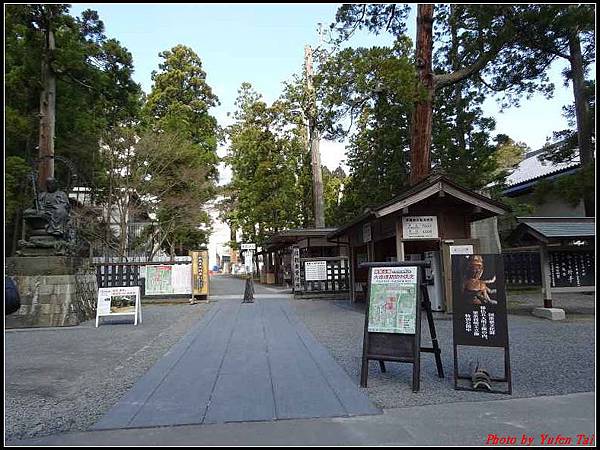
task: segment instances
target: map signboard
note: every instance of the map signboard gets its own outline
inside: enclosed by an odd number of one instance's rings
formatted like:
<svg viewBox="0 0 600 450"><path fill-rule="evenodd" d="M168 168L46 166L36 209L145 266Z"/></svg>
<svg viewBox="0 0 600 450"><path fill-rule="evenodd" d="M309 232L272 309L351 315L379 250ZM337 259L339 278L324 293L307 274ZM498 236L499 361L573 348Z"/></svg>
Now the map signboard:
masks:
<svg viewBox="0 0 600 450"><path fill-rule="evenodd" d="M374 332L410 334L415 334L416 330L417 303L417 267L382 267L371 269L371 276L369 305L368 332Z"/></svg>
<svg viewBox="0 0 600 450"><path fill-rule="evenodd" d="M148 265L146 269L145 290L145 295L173 294L174 292L172 284L172 273L173 267L170 265Z"/></svg>

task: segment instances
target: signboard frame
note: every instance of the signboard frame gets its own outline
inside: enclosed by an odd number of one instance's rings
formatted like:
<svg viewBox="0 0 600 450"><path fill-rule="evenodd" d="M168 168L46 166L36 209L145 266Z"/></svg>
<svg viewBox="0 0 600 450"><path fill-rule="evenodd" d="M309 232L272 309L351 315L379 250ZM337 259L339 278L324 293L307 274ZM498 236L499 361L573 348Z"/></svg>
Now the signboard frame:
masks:
<svg viewBox="0 0 600 450"><path fill-rule="evenodd" d="M458 380L472 380L472 374L463 375L459 373L458 346L469 347L503 348L504 352L504 374L500 377L490 377L491 381L508 383L506 390L493 389L482 392L512 395L512 379L510 361L507 307L503 259L501 254L487 254L477 253L472 255L456 254L451 256L452 268L452 289L455 302L452 322L453 328L454 382L454 390L475 391L472 387L460 385ZM494 303L487 302L478 295L477 305L471 305L467 308L460 304L465 301L465 297L457 294L471 291L466 291L463 284L468 268L465 262L460 263L463 258L469 261L475 261L475 257L481 257L481 272L477 280L489 277L489 269L486 273L486 264L489 268L489 261L493 261L493 272L495 279L487 281L490 285L493 284L497 291L488 296ZM471 310L479 306L478 316L485 317L486 337L488 333L489 314L493 314L494 320L494 336L498 330L496 342L480 337L468 336L463 332L462 328L466 321L466 312ZM469 315L469 323L475 324L475 318L471 321L471 315ZM484 322L477 319L478 327ZM488 313L488 308L493 310ZM486 281L481 281L484 285Z"/></svg>
<svg viewBox="0 0 600 450"><path fill-rule="evenodd" d="M117 287L104 287L98 288L96 314L96 328L99 326L101 317L116 316L129 316L134 315L134 325L137 326L139 318L139 323L142 323L142 314L141 301L140 286L121 286ZM117 295L113 294L120 294L117 296L130 296L135 295L135 308L134 312L110 312L112 297ZM101 298L103 299L107 298L111 299L108 306L109 310L106 313L101 306Z"/></svg>
<svg viewBox="0 0 600 450"><path fill-rule="evenodd" d="M369 262L360 265L360 267L369 269L367 288L366 306L360 383L361 387L367 387L368 371L368 364L370 360L378 360L382 372L385 372L385 361L407 363L413 364L413 371L412 388L413 392L418 392L420 388L420 352L434 353L439 378L444 377L441 359L441 351L438 344L430 303L426 287L422 282L424 278L423 273L424 268L429 266L429 262ZM416 267L415 333L405 334L395 333L369 332L369 315L371 296L372 269L382 267ZM422 307L426 311L432 343L432 348L421 347L421 311Z"/></svg>

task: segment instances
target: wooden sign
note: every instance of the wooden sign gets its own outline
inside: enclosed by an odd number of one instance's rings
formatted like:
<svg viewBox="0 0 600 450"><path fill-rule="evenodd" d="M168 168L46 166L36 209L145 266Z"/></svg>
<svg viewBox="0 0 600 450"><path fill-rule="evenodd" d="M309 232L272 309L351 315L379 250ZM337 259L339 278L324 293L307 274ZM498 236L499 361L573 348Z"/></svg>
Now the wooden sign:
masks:
<svg viewBox="0 0 600 450"><path fill-rule="evenodd" d="M458 369L457 346L480 346L505 348L505 372L503 377L490 379L494 381L508 382L508 391L491 390L491 392L512 394L510 367L507 316L503 260L502 255L494 254L480 254L478 255L452 255L452 281L454 305L453 310L453 334L455 389L464 390L473 390L468 388L458 386L458 379L466 379L471 380L471 374L465 375L460 375Z"/></svg>
<svg viewBox="0 0 600 450"><path fill-rule="evenodd" d="M138 317L141 324L142 318L140 296L140 286L131 286L129 287L117 287L99 288L98 292L98 296L96 320L96 327L98 327L100 322L100 317L113 316L134 316L134 325L138 324Z"/></svg>
<svg viewBox="0 0 600 450"><path fill-rule="evenodd" d="M385 371L384 361L408 363L413 364L413 379L412 386L414 393L420 389L420 352L430 352L435 354L438 376L443 377L441 358L426 287L421 284L423 267L428 266L427 262L373 262L361 264L361 268L369 267L367 306L365 318L361 375L361 387L367 387L368 365L370 360L378 360L381 370ZM433 345L432 349L420 347L421 333L421 306L425 307Z"/></svg>
<svg viewBox="0 0 600 450"><path fill-rule="evenodd" d="M192 300L197 296L205 296L208 303L209 288L208 259L208 250L200 250L198 251L190 251L190 255L192 258L192 269L191 273L192 285Z"/></svg>

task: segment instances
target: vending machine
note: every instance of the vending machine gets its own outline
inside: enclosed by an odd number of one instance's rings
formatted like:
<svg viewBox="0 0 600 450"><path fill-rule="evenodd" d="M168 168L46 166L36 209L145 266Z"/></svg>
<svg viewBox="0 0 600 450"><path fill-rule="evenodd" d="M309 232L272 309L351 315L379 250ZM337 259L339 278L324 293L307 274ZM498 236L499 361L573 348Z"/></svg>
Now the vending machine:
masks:
<svg viewBox="0 0 600 450"><path fill-rule="evenodd" d="M444 307L444 294L440 251L429 251L424 253L424 260L430 262L431 266L425 269L425 280L427 287L432 309L434 311L443 311Z"/></svg>

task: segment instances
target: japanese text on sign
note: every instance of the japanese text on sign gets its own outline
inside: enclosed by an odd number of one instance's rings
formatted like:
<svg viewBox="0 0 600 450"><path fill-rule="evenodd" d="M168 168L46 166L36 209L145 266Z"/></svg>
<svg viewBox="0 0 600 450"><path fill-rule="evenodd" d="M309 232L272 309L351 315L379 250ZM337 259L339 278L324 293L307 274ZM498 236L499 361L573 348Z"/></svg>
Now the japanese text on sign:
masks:
<svg viewBox="0 0 600 450"><path fill-rule="evenodd" d="M369 301L368 332L374 332L412 334L416 333L417 297L417 267L387 267L385 268L372 268Z"/></svg>
<svg viewBox="0 0 600 450"><path fill-rule="evenodd" d="M403 233L403 239L427 239L438 238L437 216L411 216L411 217L402 217Z"/></svg>

